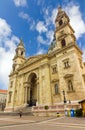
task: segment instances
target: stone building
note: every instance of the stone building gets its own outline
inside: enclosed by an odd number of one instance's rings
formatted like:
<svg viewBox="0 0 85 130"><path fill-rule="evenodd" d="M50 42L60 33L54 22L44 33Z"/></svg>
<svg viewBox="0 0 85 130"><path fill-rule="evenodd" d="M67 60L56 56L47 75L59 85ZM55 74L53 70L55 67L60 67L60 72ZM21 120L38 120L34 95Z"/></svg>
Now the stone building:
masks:
<svg viewBox="0 0 85 130"><path fill-rule="evenodd" d="M7 94L7 90L0 90L0 109L1 111L4 110L4 109L6 105Z"/></svg>
<svg viewBox="0 0 85 130"><path fill-rule="evenodd" d="M22 40L20 42L17 48L16 49L16 53L13 60L13 69L9 76L9 80L10 82L8 91L6 107L5 111L11 111L16 110L19 108L25 107L26 105L31 106L35 105L39 106L50 105L56 105L64 102L65 103L69 101L70 103L74 103L79 101L85 99L85 64L82 60L82 52L78 46L76 42L76 38L74 32L74 31L70 24L70 20L68 16L65 11L64 12L60 6L58 10L57 16L55 20L55 25L56 25L54 33L54 37L52 42L47 53L48 54L45 54L33 56L26 58L25 55L25 49Z"/></svg>

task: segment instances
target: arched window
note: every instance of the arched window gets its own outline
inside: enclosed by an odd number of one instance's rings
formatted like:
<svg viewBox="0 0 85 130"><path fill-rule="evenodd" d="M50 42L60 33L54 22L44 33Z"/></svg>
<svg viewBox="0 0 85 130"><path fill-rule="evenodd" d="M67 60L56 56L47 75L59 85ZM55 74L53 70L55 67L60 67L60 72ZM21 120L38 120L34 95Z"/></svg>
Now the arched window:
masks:
<svg viewBox="0 0 85 130"><path fill-rule="evenodd" d="M60 27L63 23L63 21L61 19L59 22Z"/></svg>
<svg viewBox="0 0 85 130"><path fill-rule="evenodd" d="M12 94L11 90L9 93L9 102L11 102Z"/></svg>
<svg viewBox="0 0 85 130"><path fill-rule="evenodd" d="M62 39L61 43L62 47L66 46L66 43L65 39Z"/></svg>
<svg viewBox="0 0 85 130"><path fill-rule="evenodd" d="M68 89L69 91L73 91L73 85L71 80L68 80Z"/></svg>
<svg viewBox="0 0 85 130"><path fill-rule="evenodd" d="M21 55L23 55L23 51L22 50Z"/></svg>
<svg viewBox="0 0 85 130"><path fill-rule="evenodd" d="M55 94L58 94L59 93L59 89L58 84L55 84Z"/></svg>

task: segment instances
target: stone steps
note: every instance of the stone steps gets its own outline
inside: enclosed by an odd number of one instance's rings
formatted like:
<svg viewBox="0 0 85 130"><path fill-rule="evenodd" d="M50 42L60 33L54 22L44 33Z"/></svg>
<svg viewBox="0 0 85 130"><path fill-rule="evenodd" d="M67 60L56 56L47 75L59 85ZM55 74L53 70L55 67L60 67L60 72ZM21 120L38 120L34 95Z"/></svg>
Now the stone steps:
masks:
<svg viewBox="0 0 85 130"><path fill-rule="evenodd" d="M26 107L21 109L22 113L22 115L33 116L32 112L32 108L30 107ZM18 110L14 112L0 112L0 115L7 116L5 115L10 116L15 116L19 115L19 110Z"/></svg>

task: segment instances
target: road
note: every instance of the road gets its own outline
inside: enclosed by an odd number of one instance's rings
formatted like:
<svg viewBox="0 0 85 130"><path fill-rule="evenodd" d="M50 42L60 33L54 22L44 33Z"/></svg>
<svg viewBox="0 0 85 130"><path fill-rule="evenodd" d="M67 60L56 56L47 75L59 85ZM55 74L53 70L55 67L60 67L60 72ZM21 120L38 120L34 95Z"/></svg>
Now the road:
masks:
<svg viewBox="0 0 85 130"><path fill-rule="evenodd" d="M63 117L59 117L53 118L47 117L49 118L43 117L25 117L21 118L15 117L1 117L0 120L0 130L61 130L59 129L66 130L85 130L85 118L79 118Z"/></svg>

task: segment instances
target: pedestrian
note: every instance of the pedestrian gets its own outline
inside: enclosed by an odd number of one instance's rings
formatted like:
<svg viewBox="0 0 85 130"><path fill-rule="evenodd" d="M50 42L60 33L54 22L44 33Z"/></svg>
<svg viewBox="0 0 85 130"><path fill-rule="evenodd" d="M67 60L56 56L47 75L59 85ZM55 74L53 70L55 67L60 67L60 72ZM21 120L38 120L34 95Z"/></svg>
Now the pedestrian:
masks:
<svg viewBox="0 0 85 130"><path fill-rule="evenodd" d="M20 109L19 115L21 119L22 116L22 111Z"/></svg>

